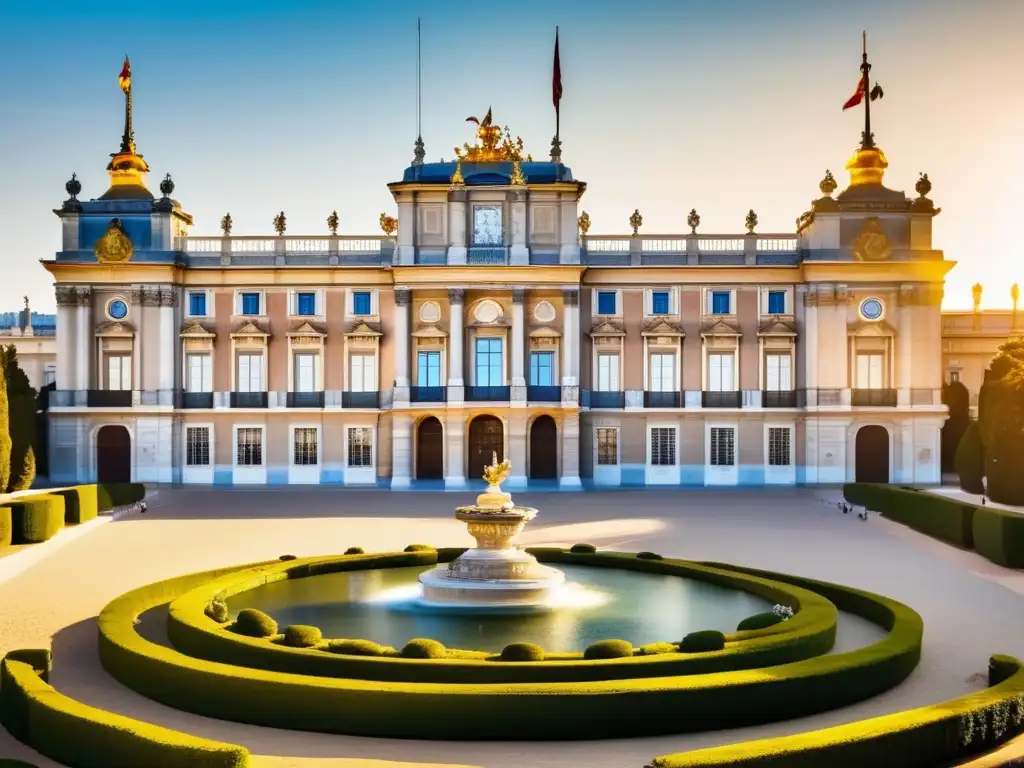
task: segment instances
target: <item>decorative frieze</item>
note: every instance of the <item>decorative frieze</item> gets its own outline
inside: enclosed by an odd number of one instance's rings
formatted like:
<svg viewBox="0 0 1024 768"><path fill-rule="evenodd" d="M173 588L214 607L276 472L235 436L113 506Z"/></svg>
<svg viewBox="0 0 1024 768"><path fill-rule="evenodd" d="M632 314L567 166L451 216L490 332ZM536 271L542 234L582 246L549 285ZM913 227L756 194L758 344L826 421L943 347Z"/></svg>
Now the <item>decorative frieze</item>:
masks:
<svg viewBox="0 0 1024 768"><path fill-rule="evenodd" d="M853 297L847 285L820 285L815 287L809 286L804 296L804 306L841 306L849 304Z"/></svg>
<svg viewBox="0 0 1024 768"><path fill-rule="evenodd" d="M74 306L78 305L77 290L76 286L65 285L56 285L55 292L56 302L58 306Z"/></svg>

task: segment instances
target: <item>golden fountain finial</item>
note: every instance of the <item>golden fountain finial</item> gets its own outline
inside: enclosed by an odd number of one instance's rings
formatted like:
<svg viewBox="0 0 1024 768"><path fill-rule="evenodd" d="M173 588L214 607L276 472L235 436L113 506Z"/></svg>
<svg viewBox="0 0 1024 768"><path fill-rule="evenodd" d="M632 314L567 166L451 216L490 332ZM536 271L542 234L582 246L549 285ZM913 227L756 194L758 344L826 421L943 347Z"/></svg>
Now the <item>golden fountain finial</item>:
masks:
<svg viewBox="0 0 1024 768"><path fill-rule="evenodd" d="M111 180L111 188L99 199L153 199L153 195L145 187L144 175L150 170L142 155L137 154L133 128L131 73L130 61L126 54L122 69L118 77L118 84L125 96L125 115L123 135L119 152L111 154L111 160L107 167Z"/></svg>
<svg viewBox="0 0 1024 768"><path fill-rule="evenodd" d="M477 506L486 509L501 509L506 510L514 507L510 494L501 490L500 485L510 474L512 466L509 459L499 462L497 452L492 452L492 463L484 469L482 477L488 484L487 490L477 497Z"/></svg>
<svg viewBox="0 0 1024 768"><path fill-rule="evenodd" d="M500 490L500 485L508 476L511 472L511 463L509 459L499 462L497 452L492 452L492 463L488 466L484 468L483 479L490 485Z"/></svg>

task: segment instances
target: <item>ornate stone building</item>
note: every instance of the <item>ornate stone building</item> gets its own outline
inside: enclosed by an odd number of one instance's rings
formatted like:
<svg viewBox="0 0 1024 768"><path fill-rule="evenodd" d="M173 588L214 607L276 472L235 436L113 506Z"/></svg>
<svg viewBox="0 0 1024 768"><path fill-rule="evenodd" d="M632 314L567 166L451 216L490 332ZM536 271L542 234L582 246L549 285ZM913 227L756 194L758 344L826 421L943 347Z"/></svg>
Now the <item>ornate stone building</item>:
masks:
<svg viewBox="0 0 1024 768"><path fill-rule="evenodd" d="M167 175L156 198L145 186L147 167L132 136L129 84L124 139L109 166L111 188L94 200L79 200L80 184L73 178L60 209L63 249L43 264L55 278L58 307L57 391L51 401L51 477L57 483L126 478L149 482L240 484L320 483L404 487L416 482L458 489L478 476L493 452L512 458L511 485L681 486L839 483L856 477L928 484L939 480L939 430L943 421L940 295L950 263L933 246L930 183L922 176L914 199L882 185L887 161L868 133L849 164L850 183L841 193L830 172L793 233L761 234L752 210L742 234L701 233L699 214L691 210L683 234L647 234L639 210L629 217L632 236L594 236L580 202L587 188L562 161L556 139L550 161L535 162L487 116L454 162L425 163L422 141L400 181L390 184L398 218L381 214L382 235L338 235L336 213L320 235L292 235L283 212L274 219L275 235L238 235L225 215L221 236L195 236Z"/></svg>

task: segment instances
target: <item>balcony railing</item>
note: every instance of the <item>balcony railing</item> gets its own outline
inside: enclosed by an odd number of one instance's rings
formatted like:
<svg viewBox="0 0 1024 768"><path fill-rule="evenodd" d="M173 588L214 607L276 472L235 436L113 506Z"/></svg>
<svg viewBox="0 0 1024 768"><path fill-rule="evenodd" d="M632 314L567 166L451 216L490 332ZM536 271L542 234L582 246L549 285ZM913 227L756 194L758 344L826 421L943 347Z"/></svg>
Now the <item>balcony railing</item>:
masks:
<svg viewBox="0 0 1024 768"><path fill-rule="evenodd" d="M897 389L853 389L851 392L851 405L858 406L893 407L897 405Z"/></svg>
<svg viewBox="0 0 1024 768"><path fill-rule="evenodd" d="M355 235L341 235L325 237L321 235L294 236L290 235L281 237L269 236L193 236L175 237L174 250L199 255L218 255L222 253L247 254L304 254L315 255L380 253L384 248L393 250L395 241L394 237L382 237Z"/></svg>
<svg viewBox="0 0 1024 768"><path fill-rule="evenodd" d="M507 265L509 261L509 252L507 248L502 246L471 246L467 252L467 263L473 265Z"/></svg>
<svg viewBox="0 0 1024 768"><path fill-rule="evenodd" d="M582 406L592 408L600 408L621 409L625 407L625 392L621 391L604 391L584 390Z"/></svg>
<svg viewBox="0 0 1024 768"><path fill-rule="evenodd" d="M186 409L208 409L213 408L214 398L213 392L181 392L179 402L179 408Z"/></svg>
<svg viewBox="0 0 1024 768"><path fill-rule="evenodd" d="M375 409L379 408L380 400L379 392L373 391L371 392L343 392L342 397L342 408L362 409Z"/></svg>
<svg viewBox="0 0 1024 768"><path fill-rule="evenodd" d="M299 392L288 392L286 395L286 407L291 408L324 408L324 391L301 391Z"/></svg>
<svg viewBox="0 0 1024 768"><path fill-rule="evenodd" d="M132 407L133 403L133 392L130 390L87 390L86 403L88 407Z"/></svg>
<svg viewBox="0 0 1024 768"><path fill-rule="evenodd" d="M782 391L762 390L762 407L769 408L793 408L797 407L797 392L794 390Z"/></svg>
<svg viewBox="0 0 1024 768"><path fill-rule="evenodd" d="M465 401L482 402L502 402L510 400L510 386L467 386L465 390Z"/></svg>
<svg viewBox="0 0 1024 768"><path fill-rule="evenodd" d="M444 386L415 386L410 388L410 402L417 403L442 403L447 401L447 388Z"/></svg>
<svg viewBox="0 0 1024 768"><path fill-rule="evenodd" d="M677 391L644 391L644 407L651 408L679 408L681 403L681 393Z"/></svg>
<svg viewBox="0 0 1024 768"><path fill-rule="evenodd" d="M533 402L562 402L562 387L558 385L527 385L527 400Z"/></svg>
<svg viewBox="0 0 1024 768"><path fill-rule="evenodd" d="M268 404L268 392L230 392L230 408L267 408Z"/></svg>
<svg viewBox="0 0 1024 768"><path fill-rule="evenodd" d="M702 406L706 408L738 408L742 407L742 392L738 391L703 391L702 396Z"/></svg>

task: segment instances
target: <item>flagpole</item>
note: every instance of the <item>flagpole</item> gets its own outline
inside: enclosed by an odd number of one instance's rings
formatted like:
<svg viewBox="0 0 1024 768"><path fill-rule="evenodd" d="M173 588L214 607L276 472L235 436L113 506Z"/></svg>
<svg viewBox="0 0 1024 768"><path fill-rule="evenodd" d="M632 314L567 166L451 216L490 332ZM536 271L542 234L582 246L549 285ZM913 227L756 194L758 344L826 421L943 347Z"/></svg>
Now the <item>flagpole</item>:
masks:
<svg viewBox="0 0 1024 768"><path fill-rule="evenodd" d="M555 138L560 142L560 97L559 99L559 103L556 107L556 133ZM556 51L558 46L559 28L556 24ZM560 79L560 71L559 73L559 81ZM559 69L560 67L560 61L559 63Z"/></svg>
<svg viewBox="0 0 1024 768"><path fill-rule="evenodd" d="M869 74L871 66L868 60L866 41L866 30L862 32L862 63L860 68L863 74L864 87L865 123L861 146L864 150L874 147L874 142L871 130L870 113L871 92L869 78Z"/></svg>

